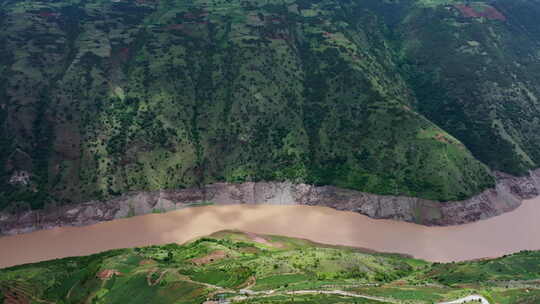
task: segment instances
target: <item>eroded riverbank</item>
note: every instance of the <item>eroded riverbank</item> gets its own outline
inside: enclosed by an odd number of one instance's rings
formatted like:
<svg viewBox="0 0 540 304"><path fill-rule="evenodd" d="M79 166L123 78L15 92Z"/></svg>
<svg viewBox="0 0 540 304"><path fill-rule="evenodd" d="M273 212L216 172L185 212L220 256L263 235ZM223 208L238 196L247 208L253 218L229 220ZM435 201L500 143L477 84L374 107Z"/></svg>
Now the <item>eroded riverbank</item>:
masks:
<svg viewBox="0 0 540 304"><path fill-rule="evenodd" d="M390 219L418 223L429 226L441 226L465 224L492 217L511 211L520 206L523 199L531 199L540 195L540 169L529 172L528 176L516 177L496 172L497 183L495 188L486 190L468 199L461 201L440 202L411 197L373 194L330 186L318 186L285 182L247 182L238 184L224 183L209 184L202 187L151 192L132 192L113 199L57 206L53 205L43 210L16 210L0 212L0 235L10 235L65 226L82 226L131 216L182 209L194 205L210 202L217 205L248 204L293 205L324 206L346 211L352 211L379 219Z"/></svg>
<svg viewBox="0 0 540 304"><path fill-rule="evenodd" d="M83 227L65 227L0 238L0 268L14 265L70 256L86 255L111 249L169 243L174 242L180 243L221 230L234 229L264 234L276 234L294 237L304 238L323 243L362 247L384 252L397 252L432 261L446 262L499 256L526 249L532 250L540 249L540 198L526 201L516 210L493 218L459 226L430 227L404 222L388 220L376 220L354 212L340 211L326 207L308 206L245 205L211 206L191 208L159 214L152 214L100 223Z"/></svg>

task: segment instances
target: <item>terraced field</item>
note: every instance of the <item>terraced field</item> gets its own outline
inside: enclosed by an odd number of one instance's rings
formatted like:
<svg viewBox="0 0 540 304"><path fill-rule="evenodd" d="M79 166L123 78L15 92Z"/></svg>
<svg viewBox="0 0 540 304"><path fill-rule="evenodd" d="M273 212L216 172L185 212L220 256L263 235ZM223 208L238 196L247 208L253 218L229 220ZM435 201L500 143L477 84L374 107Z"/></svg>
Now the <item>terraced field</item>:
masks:
<svg viewBox="0 0 540 304"><path fill-rule="evenodd" d="M14 267L0 270L0 299L4 298L4 303L211 303L206 301L242 303L434 303L457 299L473 294L480 294L493 303L537 303L540 299L540 252L530 251L522 252L497 259L445 264L431 263L398 255L379 254L346 247L323 245L300 239L230 231L225 231L182 245L169 245L117 250L85 257L69 258Z"/></svg>

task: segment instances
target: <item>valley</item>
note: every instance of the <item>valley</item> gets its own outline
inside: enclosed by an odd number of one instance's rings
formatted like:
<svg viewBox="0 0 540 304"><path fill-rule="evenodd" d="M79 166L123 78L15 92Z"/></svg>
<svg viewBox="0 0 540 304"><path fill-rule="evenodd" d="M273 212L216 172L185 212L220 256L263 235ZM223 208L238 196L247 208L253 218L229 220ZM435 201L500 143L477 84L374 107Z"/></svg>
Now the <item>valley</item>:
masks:
<svg viewBox="0 0 540 304"><path fill-rule="evenodd" d="M403 304L539 304L540 297L540 0L0 0L0 304L229 304L320 303Z"/></svg>
<svg viewBox="0 0 540 304"><path fill-rule="evenodd" d="M540 249L540 222L536 219L540 211L540 198L525 201L518 209L493 218L463 225L443 227L428 227L410 223L387 220L376 220L357 213L340 211L324 207L306 206L244 205L194 207L171 212L132 217L81 227L65 227L0 238L0 263L1 267L65 257L86 255L112 249L173 243L181 243L222 230L232 229L264 234L272 234L309 239L317 242L365 248L376 251L405 254L431 261L442 262L460 261L490 257L497 257L519 251Z"/></svg>

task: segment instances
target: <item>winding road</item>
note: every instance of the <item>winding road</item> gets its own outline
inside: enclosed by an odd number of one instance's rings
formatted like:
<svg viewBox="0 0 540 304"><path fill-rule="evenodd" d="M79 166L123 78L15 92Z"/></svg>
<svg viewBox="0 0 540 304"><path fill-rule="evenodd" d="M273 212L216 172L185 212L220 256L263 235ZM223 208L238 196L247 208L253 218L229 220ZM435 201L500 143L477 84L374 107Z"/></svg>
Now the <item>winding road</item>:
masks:
<svg viewBox="0 0 540 304"><path fill-rule="evenodd" d="M485 298L479 295L471 295L460 299L448 302L443 302L438 304L460 304L472 302L478 302L482 304L490 304L490 302Z"/></svg>
<svg viewBox="0 0 540 304"><path fill-rule="evenodd" d="M242 301L254 296L267 297L286 294L289 295L316 294L329 294L345 296L350 297L362 298L381 302L386 303L395 303L397 304L402 302L393 299L363 295L340 290L303 290L283 292L276 292L276 290L259 291L257 292L247 289L243 289L239 291L247 295L243 296L237 296L230 299L233 302ZM487 299L482 296L478 295L471 295L459 299L447 302L441 302L437 304L464 304L474 302L484 304L491 304Z"/></svg>
<svg viewBox="0 0 540 304"><path fill-rule="evenodd" d="M399 303L394 300L378 297L363 295L358 294L340 290L303 290L283 292L277 292L274 290L256 292L249 290L242 290L240 291L251 296L249 297L260 295L259 297L267 297L279 295L292 295L315 294L329 294L368 299L385 303ZM241 301L250 298L247 296L237 296L230 299L234 302Z"/></svg>

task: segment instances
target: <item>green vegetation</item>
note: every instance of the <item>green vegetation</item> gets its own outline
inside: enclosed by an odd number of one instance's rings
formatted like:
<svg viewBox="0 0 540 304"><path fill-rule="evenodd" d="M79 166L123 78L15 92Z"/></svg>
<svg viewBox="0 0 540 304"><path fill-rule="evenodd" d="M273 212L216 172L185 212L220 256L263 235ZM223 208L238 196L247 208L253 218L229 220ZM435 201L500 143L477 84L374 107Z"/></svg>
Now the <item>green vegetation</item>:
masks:
<svg viewBox="0 0 540 304"><path fill-rule="evenodd" d="M520 280L524 281L537 279L540 273L540 252L536 251L524 251L517 255L511 255L496 259L475 262L444 264L440 264L433 267L432 271L429 275L446 284L451 284L469 283L486 280L495 281L501 281Z"/></svg>
<svg viewBox="0 0 540 304"><path fill-rule="evenodd" d="M385 302L372 300L362 298L358 298L335 295L316 294L314 295L289 295L273 296L261 298L257 298L257 297L237 302L240 303L268 303L266 304L275 303L291 303L310 304L319 303L323 304L344 303L367 304L380 304Z"/></svg>
<svg viewBox="0 0 540 304"><path fill-rule="evenodd" d="M494 185L490 169L523 175L540 161L539 81L540 63L538 49L540 2L536 0L459 1L455 0L365 0L173 1L138 0L134 1L75 1L5 0L0 8L0 113L0 179L0 209L17 210L106 198L134 190L174 189L211 183L277 180L332 185L380 194L405 195L445 201L464 199Z"/></svg>
<svg viewBox="0 0 540 304"><path fill-rule="evenodd" d="M115 250L85 257L68 258L7 268L0 271L0 294L9 300L17 295L22 302L86 303L201 303L207 300L227 299L233 302L245 303L434 303L478 293L499 303L535 303L540 297L540 252L526 251L496 259L448 264L431 263L393 254L366 253L354 248L330 246L292 238L224 231L183 245L173 244L140 248Z"/></svg>

